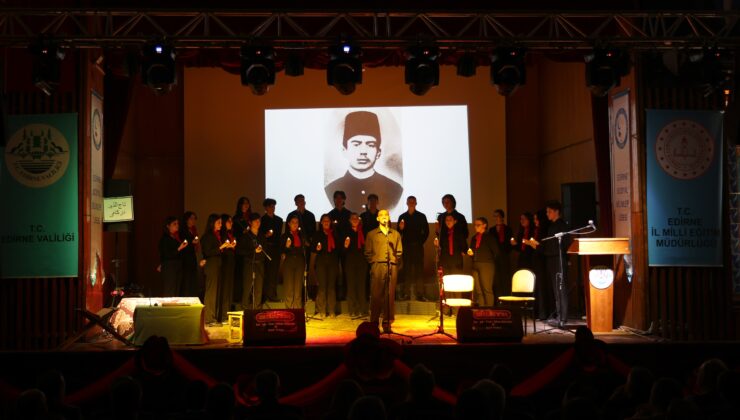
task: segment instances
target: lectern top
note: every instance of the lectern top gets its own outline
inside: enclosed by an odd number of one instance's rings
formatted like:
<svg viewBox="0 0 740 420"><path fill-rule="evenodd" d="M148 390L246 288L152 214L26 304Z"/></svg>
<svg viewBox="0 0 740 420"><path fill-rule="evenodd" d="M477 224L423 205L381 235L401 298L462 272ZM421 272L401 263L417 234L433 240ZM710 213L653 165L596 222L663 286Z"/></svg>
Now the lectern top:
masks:
<svg viewBox="0 0 740 420"><path fill-rule="evenodd" d="M611 255L630 254L630 242L629 238L579 238L574 239L567 252L571 254L588 255Z"/></svg>

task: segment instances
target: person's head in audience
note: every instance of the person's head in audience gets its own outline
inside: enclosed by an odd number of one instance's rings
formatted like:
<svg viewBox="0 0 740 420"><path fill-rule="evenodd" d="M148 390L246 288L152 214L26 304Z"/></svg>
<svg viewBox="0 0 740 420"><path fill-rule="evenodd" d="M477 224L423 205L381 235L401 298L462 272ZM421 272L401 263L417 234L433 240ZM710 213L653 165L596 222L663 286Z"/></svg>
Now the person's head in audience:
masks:
<svg viewBox="0 0 740 420"><path fill-rule="evenodd" d="M56 405L62 403L65 395L65 391L66 387L64 378L61 372L57 370L49 370L39 375L37 382L38 389L42 391L46 397L47 403L50 406Z"/></svg>
<svg viewBox="0 0 740 420"><path fill-rule="evenodd" d="M649 401L652 387L653 386L654 378L653 374L646 368L637 366L632 368L629 372L625 388L631 400L636 404L644 403Z"/></svg>
<svg viewBox="0 0 740 420"><path fill-rule="evenodd" d="M385 406L382 400L375 396L364 396L357 399L352 405L349 411L348 420L382 420L387 418Z"/></svg>
<svg viewBox="0 0 740 420"><path fill-rule="evenodd" d="M228 420L232 419L235 405L235 398L233 389L228 383L220 383L212 387L208 392L206 407L206 411L212 420Z"/></svg>
<svg viewBox="0 0 740 420"><path fill-rule="evenodd" d="M432 398L432 394L435 384L435 379L433 373L422 364L417 364L409 375L409 395L412 401L419 402L427 401Z"/></svg>
<svg viewBox="0 0 740 420"><path fill-rule="evenodd" d="M137 364L142 371L155 376L160 376L167 372L172 366L172 357L167 338L156 336L150 336L145 342L137 354Z"/></svg>
<svg viewBox="0 0 740 420"><path fill-rule="evenodd" d="M491 368L487 378L502 386L505 391L507 396L511 393L514 385L513 374L511 370L507 365L501 364L496 364Z"/></svg>
<svg viewBox="0 0 740 420"><path fill-rule="evenodd" d="M192 381L186 386L183 405L188 411L200 411L205 408L208 392L209 390L207 384L201 380L195 380L197 381Z"/></svg>
<svg viewBox="0 0 740 420"><path fill-rule="evenodd" d="M279 386L280 388L280 382L278 374L271 370L264 370L255 375L255 391L262 403L267 402L272 402L277 401Z"/></svg>
<svg viewBox="0 0 740 420"><path fill-rule="evenodd" d="M650 404L652 408L656 413L663 414L667 412L668 407L673 400L682 398L681 387L680 383L676 380L672 378L660 378L654 382L650 396Z"/></svg>
<svg viewBox="0 0 740 420"><path fill-rule="evenodd" d="M692 420L703 419L702 413L695 403L686 399L674 399L669 406L665 418L667 420Z"/></svg>
<svg viewBox="0 0 740 420"><path fill-rule="evenodd" d="M48 415L48 410L46 397L42 391L38 389L29 389L20 394L17 400L16 405L17 418L33 420L38 419L46 419Z"/></svg>
<svg viewBox="0 0 740 420"><path fill-rule="evenodd" d="M331 411L337 414L342 414L346 418L353 403L365 394L357 382L353 380L347 379L339 383L334 393L331 404Z"/></svg>
<svg viewBox="0 0 740 420"><path fill-rule="evenodd" d="M562 411L562 420L597 420L603 418L596 403L592 399L579 397L566 402Z"/></svg>
<svg viewBox="0 0 740 420"><path fill-rule="evenodd" d="M112 415L116 419L133 419L137 418L142 404L143 392L141 386L136 380L129 376L122 376L113 381L110 388L110 406Z"/></svg>
<svg viewBox="0 0 740 420"><path fill-rule="evenodd" d="M703 362L698 371L697 378L697 390L699 394L707 394L716 392L717 388L717 381L721 373L727 371L728 369L724 362L718 359L711 359Z"/></svg>
<svg viewBox="0 0 740 420"><path fill-rule="evenodd" d="M356 332L356 337L359 338L364 336L368 336L378 338L380 337L380 331L378 325L368 321L364 321L357 327Z"/></svg>
<svg viewBox="0 0 740 420"><path fill-rule="evenodd" d="M591 384L584 380L576 380L571 383L566 389L563 397L562 404L563 408L569 401L581 398L596 400L598 394L596 389Z"/></svg>
<svg viewBox="0 0 740 420"><path fill-rule="evenodd" d="M455 418L461 420L474 420L488 418L488 415L491 411L488 403L486 399L486 394L482 389L470 388L461 393L458 397L454 412L455 412Z"/></svg>
<svg viewBox="0 0 740 420"><path fill-rule="evenodd" d="M489 379L482 379L475 384L472 388L482 391L485 395L489 412L489 416L486 418L495 419L502 419L505 406L506 396L504 388L500 385Z"/></svg>

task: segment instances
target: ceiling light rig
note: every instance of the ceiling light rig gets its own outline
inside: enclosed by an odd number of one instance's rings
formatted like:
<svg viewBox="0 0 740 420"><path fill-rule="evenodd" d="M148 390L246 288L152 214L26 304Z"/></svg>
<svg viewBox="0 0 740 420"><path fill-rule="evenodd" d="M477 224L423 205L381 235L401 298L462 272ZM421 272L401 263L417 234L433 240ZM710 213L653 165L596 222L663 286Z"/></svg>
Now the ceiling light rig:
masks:
<svg viewBox="0 0 740 420"><path fill-rule="evenodd" d="M413 94L420 96L424 95L433 87L439 85L439 48L435 46L421 45L408 47L407 52L408 57L405 66L405 82Z"/></svg>
<svg viewBox="0 0 740 420"><path fill-rule="evenodd" d="M491 83L495 85L499 94L503 96L508 96L514 93L518 88L526 83L526 75L525 60L526 50L523 48L499 47L494 52L491 57L491 62L490 73Z"/></svg>
<svg viewBox="0 0 740 420"><path fill-rule="evenodd" d="M328 85L333 86L343 95L347 95L352 94L355 90L357 84L362 84L362 63L360 59L361 53L361 49L352 43L347 41L343 41L335 45L332 45L329 49L330 60L327 66L327 81Z"/></svg>
<svg viewBox="0 0 740 420"><path fill-rule="evenodd" d="M269 46L257 46L245 45L241 47L241 65L240 72L242 85L248 86L254 95L264 95L275 82L275 65L274 58L275 54L273 48Z"/></svg>

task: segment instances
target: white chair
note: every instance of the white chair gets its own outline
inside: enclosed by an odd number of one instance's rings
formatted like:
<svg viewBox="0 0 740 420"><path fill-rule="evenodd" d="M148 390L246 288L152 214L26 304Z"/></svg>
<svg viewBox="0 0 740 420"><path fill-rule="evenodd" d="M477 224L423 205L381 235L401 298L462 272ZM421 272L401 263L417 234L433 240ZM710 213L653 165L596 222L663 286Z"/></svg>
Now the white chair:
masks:
<svg viewBox="0 0 740 420"><path fill-rule="evenodd" d="M523 312L527 311L531 312L531 317L535 334L536 332L536 322L534 312L534 301L535 303L534 291L536 276L532 271L525 269L520 269L513 274L512 281L512 295L508 296L501 296L498 298L500 302L512 305L521 304L520 308ZM527 331L526 319L523 317L524 330L525 336Z"/></svg>
<svg viewBox="0 0 740 420"><path fill-rule="evenodd" d="M454 274L456 275L447 275L441 276L440 282L439 305L439 324L436 331L434 332L414 337L415 339L439 334L444 335L454 340L458 339L444 330L444 306L455 307L471 306L474 281L472 276ZM469 298L455 297L456 298L447 297L447 293L470 293Z"/></svg>

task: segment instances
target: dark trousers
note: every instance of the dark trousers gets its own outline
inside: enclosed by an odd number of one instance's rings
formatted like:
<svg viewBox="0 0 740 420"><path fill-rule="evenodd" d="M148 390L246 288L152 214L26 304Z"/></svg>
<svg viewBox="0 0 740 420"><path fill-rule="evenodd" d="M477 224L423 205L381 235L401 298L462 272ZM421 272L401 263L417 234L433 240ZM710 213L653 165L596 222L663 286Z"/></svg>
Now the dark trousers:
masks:
<svg viewBox="0 0 740 420"><path fill-rule="evenodd" d="M243 277L242 282L243 286L242 301L242 305L244 309L255 308L261 308L265 264L261 260L254 261L253 258L247 257L243 259Z"/></svg>
<svg viewBox="0 0 740 420"><path fill-rule="evenodd" d="M345 274L347 285L347 300L349 313L352 315L367 313L368 307L366 287L367 272L368 266L363 254L359 253L347 255L345 259Z"/></svg>
<svg viewBox="0 0 740 420"><path fill-rule="evenodd" d="M205 322L211 323L216 321L219 307L218 302L218 295L220 286L221 262L221 255L212 257L206 259L206 265L204 266L205 278L205 291L204 295L205 317Z"/></svg>
<svg viewBox="0 0 740 420"><path fill-rule="evenodd" d="M265 250L273 260L265 260L263 295L264 300L269 300L273 301L278 300L277 292L277 288L280 264L280 254L279 249L270 248Z"/></svg>
<svg viewBox="0 0 740 420"><path fill-rule="evenodd" d="M494 306L496 302L494 300L493 286L495 282L494 275L495 272L494 263L490 262L474 262L473 265L472 275L474 279L474 287L476 299L476 303L480 306L486 306L484 307ZM495 296L497 299L499 296Z"/></svg>
<svg viewBox="0 0 740 420"><path fill-rule="evenodd" d="M301 255L296 256L287 256L283 264L283 282L284 298L287 308L292 309L297 309L302 307L303 299L302 300L303 278L305 267L305 258Z"/></svg>
<svg viewBox="0 0 740 420"><path fill-rule="evenodd" d="M567 322L568 308L568 292L569 288L568 283L566 260L563 261L563 277L562 286L558 278L560 267L559 258L556 256L552 257L548 256L546 259L546 264L547 276L552 285L555 297L556 311L558 315L558 319L563 322Z"/></svg>
<svg viewBox="0 0 740 420"><path fill-rule="evenodd" d="M394 292L397 280L398 269L396 265L390 265L390 276L388 276L388 263L373 263L371 266L371 293L370 316L370 322L379 323L380 314L383 313L383 324L390 325L394 319ZM386 284L389 280L391 284Z"/></svg>
<svg viewBox="0 0 740 420"><path fill-rule="evenodd" d="M425 290L424 285L423 269L424 253L423 244L404 244L403 247L404 254L403 259L403 268L401 274L401 293L405 296L411 297L411 287L414 286L414 293L417 298L424 297Z"/></svg>
<svg viewBox="0 0 740 420"><path fill-rule="evenodd" d="M188 297L199 297L201 290L199 278L199 270L198 263L193 255L189 255L183 260L182 267L182 280L178 286L177 296Z"/></svg>
<svg viewBox="0 0 740 420"><path fill-rule="evenodd" d="M240 256L235 256L234 268L232 280L233 280L233 290L232 299L234 303L240 305L243 294L243 282L244 262L244 258Z"/></svg>
<svg viewBox="0 0 740 420"><path fill-rule="evenodd" d="M552 286L553 284L551 280L547 275L545 257L540 255L535 255L533 258L532 268L535 275L535 297L537 304L537 317L540 319L547 319L554 311L554 296Z"/></svg>
<svg viewBox="0 0 740 420"><path fill-rule="evenodd" d="M315 263L316 276L318 281L318 290L316 300L316 312L322 315L326 315L330 311L333 315L336 308L336 288L337 278L339 274L339 260L337 256L333 255L317 255Z"/></svg>
<svg viewBox="0 0 740 420"><path fill-rule="evenodd" d="M494 294L496 297L510 295L511 293L511 273L510 254L501 252L497 257L495 263L495 273Z"/></svg>
<svg viewBox="0 0 740 420"><path fill-rule="evenodd" d="M217 319L222 322L227 320L228 316L227 314L231 309L234 296L234 283L235 263L236 259L234 254L231 252L225 251L222 256L221 277L221 286L219 290L218 304L219 308L217 315Z"/></svg>
<svg viewBox="0 0 740 420"><path fill-rule="evenodd" d="M178 288L182 282L182 261L178 259L179 260L169 260L161 263L162 287L162 297L173 297L177 296Z"/></svg>
<svg viewBox="0 0 740 420"><path fill-rule="evenodd" d="M439 262L443 270L443 275L452 274L462 274L463 270L463 262L462 257L458 252L454 255L449 255L448 253L442 252L439 259Z"/></svg>

